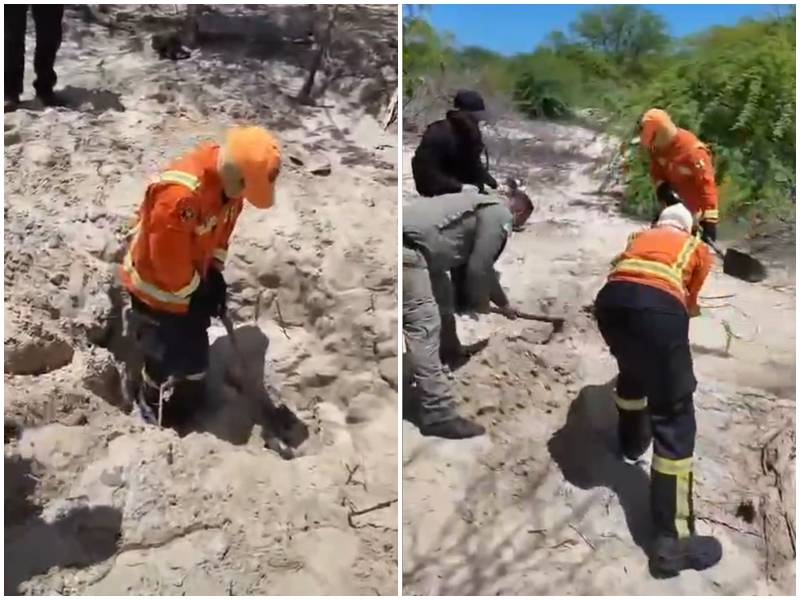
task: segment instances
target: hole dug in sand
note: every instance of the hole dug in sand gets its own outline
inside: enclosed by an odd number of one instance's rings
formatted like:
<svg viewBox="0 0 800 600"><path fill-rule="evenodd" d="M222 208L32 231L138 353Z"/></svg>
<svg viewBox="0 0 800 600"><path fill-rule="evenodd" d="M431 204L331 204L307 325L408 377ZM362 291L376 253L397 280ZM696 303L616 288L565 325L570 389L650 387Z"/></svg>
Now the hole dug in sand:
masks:
<svg viewBox="0 0 800 600"><path fill-rule="evenodd" d="M74 350L69 343L57 335L37 328L34 332L24 333L16 338L5 339L5 347L4 366L6 374L19 375L41 375L61 368L71 363L74 355Z"/></svg>
<svg viewBox="0 0 800 600"><path fill-rule="evenodd" d="M273 375L265 370L269 340L265 333L255 325L245 325L235 329L236 343L247 364L237 364L237 355L227 335L217 327L213 327L208 331L212 340L210 351L210 364L208 376L208 405L197 416L189 431L207 432L234 445L252 444L255 431L258 425L263 443L285 458L293 458L295 451L309 438L309 428L288 406L275 404L269 381Z"/></svg>

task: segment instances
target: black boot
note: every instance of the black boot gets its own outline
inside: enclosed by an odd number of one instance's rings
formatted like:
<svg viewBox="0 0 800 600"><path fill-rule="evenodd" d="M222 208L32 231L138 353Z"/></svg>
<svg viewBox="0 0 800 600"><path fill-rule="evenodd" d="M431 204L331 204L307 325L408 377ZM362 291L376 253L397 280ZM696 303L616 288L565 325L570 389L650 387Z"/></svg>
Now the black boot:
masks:
<svg viewBox="0 0 800 600"><path fill-rule="evenodd" d="M206 405L206 388L204 380L196 381L184 380L177 383L169 402L165 404L162 423L163 427L176 429L180 432L191 424L197 414L202 412Z"/></svg>
<svg viewBox="0 0 800 600"><path fill-rule="evenodd" d="M62 107L67 106L67 100L61 95L51 90L47 92L37 92L36 96L45 107Z"/></svg>
<svg viewBox="0 0 800 600"><path fill-rule="evenodd" d="M451 439L464 439L479 436L485 434L485 428L481 425L459 416L454 417L454 418L430 424L420 424L420 431L423 435Z"/></svg>
<svg viewBox="0 0 800 600"><path fill-rule="evenodd" d="M712 536L702 536L693 534L687 537L678 538L663 536L656 538L650 557L650 568L653 575L659 577L669 577L676 576L681 570L705 570L717 564L722 559L722 547L719 541Z"/></svg>

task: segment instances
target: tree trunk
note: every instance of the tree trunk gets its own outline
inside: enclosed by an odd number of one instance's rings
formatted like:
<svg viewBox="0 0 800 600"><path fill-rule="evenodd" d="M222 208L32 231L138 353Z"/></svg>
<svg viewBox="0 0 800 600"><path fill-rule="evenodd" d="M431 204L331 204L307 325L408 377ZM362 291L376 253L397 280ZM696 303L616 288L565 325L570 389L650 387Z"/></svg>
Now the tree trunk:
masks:
<svg viewBox="0 0 800 600"><path fill-rule="evenodd" d="M315 77L322 64L324 55L330 44L336 15L339 6L335 5L329 11L329 15L326 29L318 45L317 51L312 60L307 78L302 88L297 97L297 101L303 104L314 104L311 95Z"/></svg>

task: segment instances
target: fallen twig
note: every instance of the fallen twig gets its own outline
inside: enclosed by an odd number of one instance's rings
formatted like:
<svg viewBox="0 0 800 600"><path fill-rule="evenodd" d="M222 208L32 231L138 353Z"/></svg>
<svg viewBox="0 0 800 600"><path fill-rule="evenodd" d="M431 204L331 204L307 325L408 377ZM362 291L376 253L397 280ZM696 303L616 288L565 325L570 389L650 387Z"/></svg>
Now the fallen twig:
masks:
<svg viewBox="0 0 800 600"><path fill-rule="evenodd" d="M592 542L584 536L585 535L572 524L569 524L569 527L578 534L581 539L593 550L596 550L596 548Z"/></svg>
<svg viewBox="0 0 800 600"><path fill-rule="evenodd" d="M696 516L696 519L702 521L716 524L727 528L733 531L740 533L744 535L748 535L760 538L764 537L756 532L740 529L726 522L709 517L700 516Z"/></svg>
<svg viewBox="0 0 800 600"><path fill-rule="evenodd" d="M713 296L700 296L700 299L705 300L716 300L732 298L736 296L735 292L730 294L728 294Z"/></svg>
<svg viewBox="0 0 800 600"><path fill-rule="evenodd" d="M360 510L354 510L352 507L348 514L347 518L349 526L355 528L360 528L353 523L353 517L359 516L378 510L388 507L397 502L397 499L392 499L392 500L381 502L368 508Z"/></svg>
<svg viewBox="0 0 800 600"><path fill-rule="evenodd" d="M287 331L284 319L283 318L280 306L279 298L276 294L275 303L276 301L276 307L278 315L278 323L283 333L287 339L291 339Z"/></svg>
<svg viewBox="0 0 800 600"><path fill-rule="evenodd" d="M352 468L347 464L345 464L345 467L348 472L347 478L344 485L354 484L355 485L359 485L366 491L368 490L367 486L366 481L359 481L354 479L354 476L361 466L361 464L357 464ZM350 508L353 510L353 506L351 504Z"/></svg>

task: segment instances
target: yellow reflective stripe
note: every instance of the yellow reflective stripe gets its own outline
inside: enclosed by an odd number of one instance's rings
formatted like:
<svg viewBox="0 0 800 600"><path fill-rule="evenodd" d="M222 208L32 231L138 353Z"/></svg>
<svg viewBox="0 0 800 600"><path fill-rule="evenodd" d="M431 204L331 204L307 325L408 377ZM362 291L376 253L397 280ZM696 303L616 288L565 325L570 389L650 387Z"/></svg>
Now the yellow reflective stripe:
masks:
<svg viewBox="0 0 800 600"><path fill-rule="evenodd" d="M683 283L681 277L671 268L658 262L636 259L626 259L619 262L615 268L615 272L625 271L628 272L649 274L666 279L673 283L679 289L683 290Z"/></svg>
<svg viewBox="0 0 800 600"><path fill-rule="evenodd" d="M214 259L224 263L226 261L227 257L227 250L219 248L218 248L213 251L213 255Z"/></svg>
<svg viewBox="0 0 800 600"><path fill-rule="evenodd" d="M700 242L699 237L690 236L684 245L673 267L680 277L682 277L684 268L690 257Z"/></svg>
<svg viewBox="0 0 800 600"><path fill-rule="evenodd" d="M719 209L709 209L701 213L701 220L719 220Z"/></svg>
<svg viewBox="0 0 800 600"><path fill-rule="evenodd" d="M124 260L124 268L131 278L134 286L146 294L162 302L184 305L189 305L189 296L196 290L200 283L200 278L196 270L189 284L183 288L174 292L167 292L143 280L134 267L130 253L129 251Z"/></svg>
<svg viewBox="0 0 800 600"><path fill-rule="evenodd" d="M191 374L185 376L185 379L191 381L200 381L206 378L206 371L202 372Z"/></svg>
<svg viewBox="0 0 800 600"><path fill-rule="evenodd" d="M647 398L637 399L625 399L615 396L615 403L618 408L622 410L634 411L643 410L647 408Z"/></svg>
<svg viewBox="0 0 800 600"><path fill-rule="evenodd" d="M195 233L198 235L203 235L209 232L216 226L217 222L217 217L212 215L204 224L198 225L195 229Z"/></svg>
<svg viewBox="0 0 800 600"><path fill-rule="evenodd" d="M164 171L159 177L159 182L164 183L174 183L183 185L193 191L200 187L200 179L189 173L181 171Z"/></svg>
<svg viewBox="0 0 800 600"><path fill-rule="evenodd" d="M652 466L653 470L666 475L670 475L674 476L691 473L692 469L692 457L676 460L668 459L655 454L653 455Z"/></svg>
<svg viewBox="0 0 800 600"><path fill-rule="evenodd" d="M653 275L666 279L675 285L680 290L684 292L683 271L690 257L700 242L699 236L690 236L686 241L680 252L676 261L673 265L667 265L654 261L639 259L626 259L618 262L613 272L623 271Z"/></svg>
<svg viewBox="0 0 800 600"><path fill-rule="evenodd" d="M691 533L689 527L689 519L691 518L690 509L691 480L692 476L691 471L677 474L676 479L676 503L675 520L674 522L677 534L679 538L689 537Z"/></svg>

